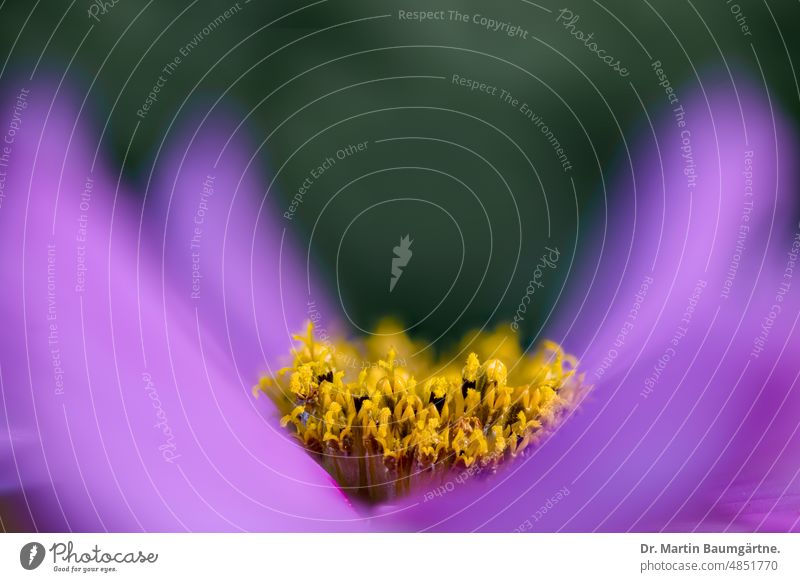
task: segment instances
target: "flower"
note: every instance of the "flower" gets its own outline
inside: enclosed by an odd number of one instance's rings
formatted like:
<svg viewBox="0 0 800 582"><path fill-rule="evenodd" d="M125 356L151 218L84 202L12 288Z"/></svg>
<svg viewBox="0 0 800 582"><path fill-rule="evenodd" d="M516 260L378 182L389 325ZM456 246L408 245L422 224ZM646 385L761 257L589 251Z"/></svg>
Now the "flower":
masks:
<svg viewBox="0 0 800 582"><path fill-rule="evenodd" d="M167 128L152 175L140 177L143 200L126 195L130 186L104 159L103 133L88 129L77 99L42 83L31 88L3 169L0 364L0 504L14 503L19 528L55 531L384 530L527 531L798 530L798 411L798 287L794 276L798 246L791 159L796 150L783 116L766 92L739 80L734 88L721 81L712 87L681 93L683 117L666 108L644 134L625 143L626 160L609 183L605 220L576 243L582 262L569 275L566 293L544 333L577 357L593 389L572 418L522 458L486 480L457 473L439 486L368 507L355 507L324 470L278 424L279 415L253 400L250 388L291 345L291 333L308 318L309 288L316 310L333 315L319 284L305 279L305 264L294 255L269 200L257 207L268 182L254 165L247 141L221 111L182 132ZM445 384L430 384L429 405L458 396L444 372ZM500 365L483 365L483 381L502 378ZM299 376L293 399L315 385ZM480 361L472 359L467 371L479 380ZM288 422L299 428L303 418L290 410ZM391 356L381 369L396 372ZM1 109L12 110L16 94Z"/></svg>

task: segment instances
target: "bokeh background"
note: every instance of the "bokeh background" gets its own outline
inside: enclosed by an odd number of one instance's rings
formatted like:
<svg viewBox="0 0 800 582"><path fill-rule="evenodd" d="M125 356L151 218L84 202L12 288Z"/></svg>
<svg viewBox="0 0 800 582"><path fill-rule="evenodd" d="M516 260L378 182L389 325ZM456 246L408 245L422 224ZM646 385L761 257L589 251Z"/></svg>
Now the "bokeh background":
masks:
<svg viewBox="0 0 800 582"><path fill-rule="evenodd" d="M434 338L447 329L460 332L490 320L510 320L530 276L520 257L534 256L547 244L556 245L569 256L575 251L576 231L595 228L616 196L604 187L609 172L625 160L624 137L646 128L645 108L653 115L670 105L650 64L660 60L674 90L684 94L701 84L747 77L768 85L776 104L796 117L800 104L793 62L800 24L794 2L575 2L568 6L506 1L491 7L482 2L417 3L411 2L239 2L240 9L195 45L172 74L144 120L136 115L163 68L208 25L234 4L211 2L120 2L95 19L86 16L91 6L7 1L2 7L3 76L54 75L86 95L84 116L103 131L101 144L124 162L124 176L143 191L164 136L201 116L233 112L258 145L255 161L269 171L280 170L268 201L276 212L284 212L311 170L346 144L370 141L369 151L339 165L316 182L286 227L299 244L310 244L314 268L338 283L343 303L355 324L368 329L389 312L412 324L431 314L414 330ZM453 73L505 90L542 117L566 152L572 169L565 172L548 139L517 109L498 98L452 84ZM528 31L527 40L484 29L478 23L399 21L398 10L454 10L510 23ZM621 79L554 20L565 6L581 17L576 27L594 36L607 53L620 59L631 75ZM408 232L414 240L415 260L397 291L389 293L387 270L392 247ZM560 268L524 323L524 333L534 336L569 270ZM384 204L352 220L366 207L395 197L424 198L446 207L458 224L467 225L463 245L451 217L412 202ZM458 272L463 252L464 266L453 293L432 313ZM464 147L491 157L492 169ZM376 140L404 137L442 140L411 139L375 145Z"/></svg>

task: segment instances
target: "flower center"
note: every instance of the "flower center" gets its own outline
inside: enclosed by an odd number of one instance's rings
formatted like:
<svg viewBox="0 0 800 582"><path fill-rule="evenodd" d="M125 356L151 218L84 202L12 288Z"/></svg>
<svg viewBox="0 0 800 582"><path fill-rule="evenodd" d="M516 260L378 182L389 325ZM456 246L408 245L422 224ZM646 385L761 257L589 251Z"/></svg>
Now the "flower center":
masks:
<svg viewBox="0 0 800 582"><path fill-rule="evenodd" d="M576 374L576 358L565 354L556 343L546 342L532 354L522 354L517 347L503 350L511 357L512 374L502 361L494 357L481 362L476 352L470 352L461 370L453 366L454 357L432 361L420 356L418 361L399 360L395 348L388 348L385 358L366 365L364 357L377 353L385 333L366 341L365 347L349 343L323 343L316 340L310 322L306 336L296 336L293 366L280 370L276 378L263 377L253 393L265 392L282 411L281 426L290 427L293 434L348 493L376 502L388 501L412 490L439 487L453 471L468 470L468 474L491 472L530 449L572 409L586 389L582 376ZM410 347L412 341L400 334L394 343ZM361 370L346 377L354 362L362 362ZM495 338L478 335L478 343L491 344Z"/></svg>

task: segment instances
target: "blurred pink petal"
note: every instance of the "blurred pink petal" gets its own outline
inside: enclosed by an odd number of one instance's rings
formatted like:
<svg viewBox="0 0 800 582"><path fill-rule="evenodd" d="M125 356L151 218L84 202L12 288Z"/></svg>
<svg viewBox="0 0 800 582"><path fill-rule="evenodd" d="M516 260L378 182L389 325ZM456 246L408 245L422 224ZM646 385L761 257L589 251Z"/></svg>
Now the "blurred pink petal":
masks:
<svg viewBox="0 0 800 582"><path fill-rule="evenodd" d="M177 530L322 530L358 528L358 517L330 478L271 421L260 412L249 391L280 339L266 342L262 359L243 358L236 368L220 317L208 317L198 333L198 314L183 284L192 264L167 263L164 270L149 244L138 245L140 208L117 187L121 182L100 156L92 169L97 142L78 117L75 101L44 86L34 86L13 151L0 221L5 245L0 271L4 290L2 344L3 429L8 422L14 450L2 452L3 470L13 470L30 506L36 529L50 530L172 531ZM260 216L261 229L269 235L256 252L273 278L261 277L259 291L271 300L279 294L277 220L267 209ZM226 251L240 258L227 268L226 281L232 289L249 290L245 237L233 236ZM285 312L293 324L304 319L304 301L259 305L263 328L278 328ZM219 209L222 213L230 179L237 172L241 145L234 140L230 154L219 167ZM214 296L216 231L209 230L206 289ZM294 265L283 273L284 292L295 295L302 286L302 270ZM202 166L220 148L213 133L206 135L195 160ZM141 236L150 242L162 232L149 219L142 223ZM248 321L236 316L228 322L231 337L240 337ZM79 261L85 261L85 285L79 289ZM163 197L161 183L149 195ZM248 225L235 222L237 234ZM90 196L81 197L90 180ZM85 227L86 243L79 240Z"/></svg>

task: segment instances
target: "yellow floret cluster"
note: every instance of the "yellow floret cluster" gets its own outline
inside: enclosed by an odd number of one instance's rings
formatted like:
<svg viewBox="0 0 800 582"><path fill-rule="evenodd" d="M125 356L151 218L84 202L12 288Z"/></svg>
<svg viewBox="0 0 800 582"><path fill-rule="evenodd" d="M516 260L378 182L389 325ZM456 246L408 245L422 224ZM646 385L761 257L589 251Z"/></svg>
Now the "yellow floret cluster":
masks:
<svg viewBox="0 0 800 582"><path fill-rule="evenodd" d="M576 360L554 343L546 342L531 355L521 352L518 338L500 332L470 334L455 352L433 361L424 347L411 341L391 323L384 323L371 338L359 345L316 340L310 322L305 336L294 336L299 343L293 351L293 365L279 371L277 378L263 377L254 391L269 394L283 414L282 421L347 492L374 501L385 501L418 487L435 487L447 478L450 471L470 468L470 474L494 469L530 448L574 406L584 391L583 377L576 373ZM463 367L456 365L459 354L463 363Z"/></svg>

